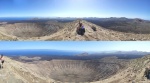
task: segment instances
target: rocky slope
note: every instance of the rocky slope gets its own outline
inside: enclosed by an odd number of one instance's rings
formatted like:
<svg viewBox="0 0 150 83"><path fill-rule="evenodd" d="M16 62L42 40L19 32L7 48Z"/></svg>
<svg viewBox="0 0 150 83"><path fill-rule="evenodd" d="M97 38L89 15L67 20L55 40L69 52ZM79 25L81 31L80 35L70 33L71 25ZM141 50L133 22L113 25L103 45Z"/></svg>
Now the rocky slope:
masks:
<svg viewBox="0 0 150 83"><path fill-rule="evenodd" d="M9 24L5 24L0 26L0 34L4 34L3 35L0 39L3 40L22 40L20 41L27 40L53 40L51 41L57 40L61 41L63 40L86 41L93 41L98 40L96 41L104 40L105 41L114 40L118 41L123 40L121 41L128 40L150 40L150 34L139 34L127 32L121 32L108 29L102 27L97 25L83 20L81 21L83 24L86 30L85 35L83 36L81 36L76 33L76 29L78 26L78 24L79 20L75 20L77 21L65 23L51 22L53 23L49 22L44 24L26 23L21 23ZM96 31L91 28L94 27L95 27Z"/></svg>
<svg viewBox="0 0 150 83"><path fill-rule="evenodd" d="M138 34L150 34L150 21L148 20L141 19L139 18L131 19L123 17L121 18L117 18L114 17L110 18L102 18L88 19L84 19L86 20L93 23L103 27L109 29L122 32L128 32L126 33L130 32Z"/></svg>
<svg viewBox="0 0 150 83"><path fill-rule="evenodd" d="M115 75L107 79L96 82L97 83L150 83L150 80L145 77L145 74L146 68L150 68L150 55L148 56L146 56L142 58L136 59L131 60L129 63L127 68L122 71L119 72ZM93 83L95 83L94 81Z"/></svg>
<svg viewBox="0 0 150 83"><path fill-rule="evenodd" d="M145 56L145 57L137 59L129 60L118 59L113 57L100 59L101 60L57 60L45 61L41 61L25 62L21 62L13 60L7 57L5 57L5 61L4 68L2 69L0 69L0 74L1 80L0 78L0 83L46 83L92 83L150 83L150 80L147 79L144 74L146 70L146 68L150 68L150 56Z"/></svg>
<svg viewBox="0 0 150 83"><path fill-rule="evenodd" d="M0 83L43 83L47 82L48 83L52 83L48 81L53 81L50 79L46 79L45 77L41 77L32 71L31 72L30 68L26 67L23 63L13 60L9 59L11 58L5 57L5 59L4 68L2 69L0 69L0 76L1 80L0 78Z"/></svg>

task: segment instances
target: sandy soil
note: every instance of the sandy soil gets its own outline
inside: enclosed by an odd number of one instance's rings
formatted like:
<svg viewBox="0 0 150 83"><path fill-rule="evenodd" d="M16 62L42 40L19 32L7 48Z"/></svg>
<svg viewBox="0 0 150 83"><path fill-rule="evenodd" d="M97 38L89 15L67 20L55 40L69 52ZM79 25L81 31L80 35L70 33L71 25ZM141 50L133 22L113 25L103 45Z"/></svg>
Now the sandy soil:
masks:
<svg viewBox="0 0 150 83"><path fill-rule="evenodd" d="M9 28L6 28L1 26L0 34L4 34L5 32L5 35L0 36L1 41L2 40L6 39L7 40L18 40L22 41L27 40L47 41L49 40L52 41L85 41L118 41L122 40L123 41L134 41L139 40L143 41L146 40L150 40L150 34L141 34L127 33L106 29L102 27L91 23L83 20L81 21L83 24L86 30L85 35L83 36L78 35L76 32L76 28L78 27L78 21L79 23L78 19L77 21L66 23L60 23L50 24L43 29L39 28L40 27L39 24L37 28L37 26L26 27L23 27L24 24L23 23L21 28L24 28L22 29L18 28L16 29L15 27L14 34L16 35L6 33L6 32L10 32ZM96 31L95 31L90 27L93 27L93 25L96 29ZM29 26L32 24L28 24ZM16 36L19 35L20 37ZM33 37L36 36L38 37ZM32 27L32 29L30 28ZM59 27L60 26L62 27ZM30 37L27 37L28 36ZM15 37L17 38L14 38Z"/></svg>
<svg viewBox="0 0 150 83"><path fill-rule="evenodd" d="M80 61L77 62L73 61L74 62L70 61L55 60L50 62L51 61L38 61L25 63L13 60L7 57L5 57L5 61L4 68L2 69L0 69L0 83L91 83L89 82L84 82L88 77L92 79L97 79L93 76L96 75L103 70L101 68L98 70L97 71L98 65L97 63L97 67L91 64L94 62L87 63ZM144 57L139 59L135 59L128 62L128 64L126 63L127 67L117 70L119 67L120 69L119 65L115 67L117 71L113 74L110 72L109 73L105 75L104 79L99 79L99 81L91 82L92 83L150 83L150 79L149 81L144 75L145 69L150 67L150 56L146 56ZM77 81L75 82L62 82L58 81L58 77L60 81L66 81L67 79L71 79L75 78L81 81L83 77L87 78L82 82ZM106 67L105 71L106 70L109 69L112 69L111 65L106 66L106 65L102 67ZM74 72L76 72L77 73L65 75L62 73L67 72L69 73ZM80 73L82 77L76 78L76 75L74 74L80 75ZM115 62L119 62L116 60L110 60L114 63ZM65 64L65 66L63 66L61 65ZM91 76L93 77L95 78L91 78ZM106 62L109 60L105 59L107 60ZM84 70L82 69L83 67L84 69ZM109 70L111 71L113 70ZM88 72L85 72L86 71Z"/></svg>

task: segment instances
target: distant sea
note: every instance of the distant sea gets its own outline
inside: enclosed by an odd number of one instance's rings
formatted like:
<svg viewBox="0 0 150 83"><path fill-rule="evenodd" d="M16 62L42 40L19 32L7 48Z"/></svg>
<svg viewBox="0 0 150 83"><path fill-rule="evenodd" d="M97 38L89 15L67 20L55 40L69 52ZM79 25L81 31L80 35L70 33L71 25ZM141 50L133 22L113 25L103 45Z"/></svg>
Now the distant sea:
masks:
<svg viewBox="0 0 150 83"><path fill-rule="evenodd" d="M55 55L58 56L56 55L61 56L59 55L64 56L71 56L76 55L81 53L83 52L66 51L58 50L42 50L44 49L40 50L39 49L37 50L0 50L0 54L6 55L9 56L17 56L24 55L22 56L27 55Z"/></svg>
<svg viewBox="0 0 150 83"><path fill-rule="evenodd" d="M23 21L27 20L31 20L33 18L31 17L0 17L0 21L2 22L3 21L8 21L6 22L11 21L20 21L25 20Z"/></svg>

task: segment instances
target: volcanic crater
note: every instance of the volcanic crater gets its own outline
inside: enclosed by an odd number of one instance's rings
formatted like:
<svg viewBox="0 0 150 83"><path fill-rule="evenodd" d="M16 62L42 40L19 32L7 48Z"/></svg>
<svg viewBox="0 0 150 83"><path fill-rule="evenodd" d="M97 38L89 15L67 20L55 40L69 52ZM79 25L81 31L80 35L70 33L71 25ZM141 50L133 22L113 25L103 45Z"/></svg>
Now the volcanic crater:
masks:
<svg viewBox="0 0 150 83"><path fill-rule="evenodd" d="M62 25L60 27L59 23L55 24L40 23L13 23L15 24L10 24L2 25L2 27L5 27L1 29L3 32L9 35L10 35L22 38L38 37L47 36L45 35L50 35L56 32L60 29Z"/></svg>
<svg viewBox="0 0 150 83"><path fill-rule="evenodd" d="M106 79L115 74L121 69L122 69L122 66L120 64L114 63L108 63L96 61L86 61L70 60L52 60L51 62L50 60L49 67L50 69L49 74L50 72L49 77L57 81L66 82L92 82L101 80Z"/></svg>

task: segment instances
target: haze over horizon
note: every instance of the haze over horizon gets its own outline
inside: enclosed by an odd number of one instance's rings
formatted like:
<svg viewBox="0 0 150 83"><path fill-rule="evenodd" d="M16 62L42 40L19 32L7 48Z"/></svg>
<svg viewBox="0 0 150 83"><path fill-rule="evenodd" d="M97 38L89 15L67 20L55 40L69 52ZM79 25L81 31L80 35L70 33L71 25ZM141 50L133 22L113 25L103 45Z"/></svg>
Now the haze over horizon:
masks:
<svg viewBox="0 0 150 83"><path fill-rule="evenodd" d="M80 17L103 17L101 18L110 17L119 17L136 18L140 18L148 20L150 20L150 15L149 17L150 12L149 5L150 5L150 1L148 0L108 0L0 0L0 17Z"/></svg>
<svg viewBox="0 0 150 83"><path fill-rule="evenodd" d="M44 49L57 50L77 52L79 51L79 52L83 51L84 52L94 52L111 51L143 51L150 52L150 42L137 42L139 41L133 42L122 42L124 41L120 42L119 41L117 42L112 42L114 41L108 42L95 42L97 41L89 42L67 42L63 41L65 42L1 42L0 45L0 49L1 51L6 50L13 50L30 49L40 50Z"/></svg>

